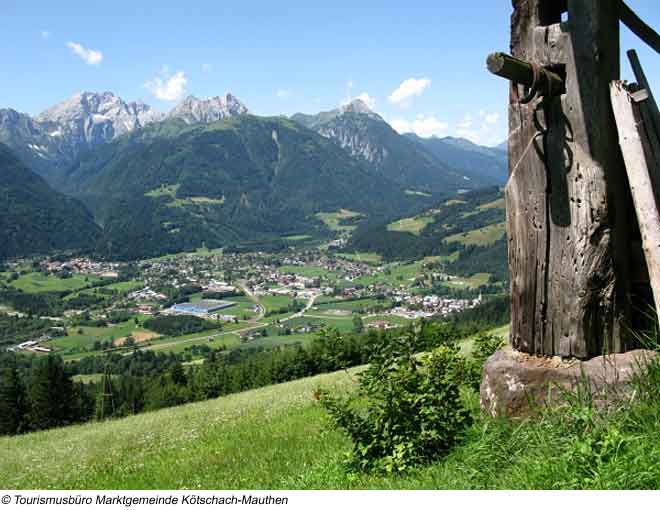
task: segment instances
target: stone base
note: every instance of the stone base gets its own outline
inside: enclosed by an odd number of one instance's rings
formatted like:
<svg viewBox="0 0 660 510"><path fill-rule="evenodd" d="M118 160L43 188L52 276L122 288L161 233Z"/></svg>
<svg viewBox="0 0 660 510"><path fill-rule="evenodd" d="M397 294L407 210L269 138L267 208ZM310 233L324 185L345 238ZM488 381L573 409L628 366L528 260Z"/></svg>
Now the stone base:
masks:
<svg viewBox="0 0 660 510"><path fill-rule="evenodd" d="M575 391L580 382L588 382L596 406L606 407L631 395L631 382L634 372L656 353L648 350L636 350L625 353L597 357L587 361L573 360L563 360L559 357L547 357L531 355L514 350L508 345L491 356L485 364L480 392L482 411L492 416L520 417L534 414L547 402L558 402L566 397L566 391Z"/></svg>

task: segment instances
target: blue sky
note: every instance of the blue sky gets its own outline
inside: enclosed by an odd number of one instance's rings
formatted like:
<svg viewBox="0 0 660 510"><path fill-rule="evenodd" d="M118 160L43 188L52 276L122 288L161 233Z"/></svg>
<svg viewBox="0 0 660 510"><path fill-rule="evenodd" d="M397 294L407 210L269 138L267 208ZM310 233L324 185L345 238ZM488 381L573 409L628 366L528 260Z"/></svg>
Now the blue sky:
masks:
<svg viewBox="0 0 660 510"><path fill-rule="evenodd" d="M0 0L0 106L35 114L77 92L109 90L127 100L141 99L162 111L170 110L181 95L211 96L230 91L242 100L252 112L263 116L334 109L349 97L365 97L376 111L399 130L414 130L421 135L461 135L490 146L506 137L507 84L485 71L485 58L490 51L508 50L511 0L491 0L455 2L434 0L401 2L385 1L292 1L276 2L245 0L228 2L219 0L172 1L122 0L99 2L72 0L52 1ZM622 49L636 48L657 96L660 92L660 58L622 27ZM653 27L660 29L660 2L656 0L628 0L628 4ZM626 59L622 63L623 78L633 80Z"/></svg>

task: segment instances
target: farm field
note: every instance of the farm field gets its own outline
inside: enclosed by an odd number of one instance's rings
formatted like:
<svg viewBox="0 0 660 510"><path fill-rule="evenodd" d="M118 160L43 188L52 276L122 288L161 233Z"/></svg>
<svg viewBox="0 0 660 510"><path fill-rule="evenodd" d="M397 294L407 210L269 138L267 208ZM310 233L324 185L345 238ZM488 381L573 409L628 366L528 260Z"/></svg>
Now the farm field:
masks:
<svg viewBox="0 0 660 510"><path fill-rule="evenodd" d="M410 324L415 321L399 316L393 315L386 314L388 315L372 315L362 318L365 325L376 322L382 321L387 322L393 325L398 326L406 326Z"/></svg>
<svg viewBox="0 0 660 510"><path fill-rule="evenodd" d="M334 212L321 212L314 215L324 223L330 230L339 231L350 231L356 228L354 225L341 225L340 223L345 220L356 219L363 217L362 213L352 211L345 209L341 209Z"/></svg>
<svg viewBox="0 0 660 510"><path fill-rule="evenodd" d="M382 283L396 287L402 285L407 288L414 280L418 276L424 273L423 265L427 263L440 261L444 258L435 256L425 258L417 261L406 263L389 263L381 273L371 276L364 276L355 280L355 283L359 283L363 285L369 285L378 283Z"/></svg>
<svg viewBox="0 0 660 510"><path fill-rule="evenodd" d="M267 316L270 313L289 306L293 303L294 299L288 296L270 295L266 295L264 296L258 296L259 302L265 307ZM297 301L304 302L305 300L301 298ZM290 313L286 314L290 316Z"/></svg>
<svg viewBox="0 0 660 510"><path fill-rule="evenodd" d="M506 227L504 222L501 222L466 232L449 236L445 238L445 243L459 242L467 246L471 245L486 246L494 243L499 240L504 236Z"/></svg>
<svg viewBox="0 0 660 510"><path fill-rule="evenodd" d="M55 338L45 345L55 348L57 353L61 355L66 359L72 356L79 357L87 350L91 350L95 342L111 342L131 334L155 334L136 325L134 321L129 320L110 327L97 327L81 326L69 328L70 336Z"/></svg>
<svg viewBox="0 0 660 510"><path fill-rule="evenodd" d="M310 312L299 319L296 319L298 326L306 324L318 325L322 328L333 328L338 330L341 332L347 332L352 331L353 327L352 315L341 317L342 316L335 317L328 315L316 315L312 312ZM289 321L285 324L289 325Z"/></svg>
<svg viewBox="0 0 660 510"><path fill-rule="evenodd" d="M455 280L440 283L443 286L453 288L477 288L488 283L490 277L490 273L477 273L467 278L461 277Z"/></svg>
<svg viewBox="0 0 660 510"><path fill-rule="evenodd" d="M144 287L144 282L140 280L128 280L130 281L119 282L111 284L101 287L104 288L115 290L122 292L128 292L140 289Z"/></svg>
<svg viewBox="0 0 660 510"><path fill-rule="evenodd" d="M74 382L86 384L95 383L100 383L105 375L101 373L96 373L94 374L81 374L75 375L71 378Z"/></svg>
<svg viewBox="0 0 660 510"><path fill-rule="evenodd" d="M241 322L237 323L225 323L222 328L195 333L174 337L162 337L156 340L152 341L146 349L161 352L183 352L185 349L194 345L209 345L216 348L222 345L228 348L233 347L239 343L237 335L231 334L232 332L259 326L258 324ZM208 338L213 336L214 338L210 342Z"/></svg>
<svg viewBox="0 0 660 510"><path fill-rule="evenodd" d="M283 239L285 239L291 241L302 241L311 240L312 236L308 234L299 234L295 235L292 235L283 237Z"/></svg>
<svg viewBox="0 0 660 510"><path fill-rule="evenodd" d="M215 337L209 341L209 335L204 336L204 333L214 333L212 332L204 332L182 337L163 339L159 342L155 342L145 349L165 353L182 353L187 349L197 345L206 345L215 349L221 346L230 349L239 346L240 342L238 336L230 333Z"/></svg>
<svg viewBox="0 0 660 510"><path fill-rule="evenodd" d="M408 232L417 235L429 224L434 221L434 216L430 215L421 215L413 217L401 219L389 224L386 230L401 232Z"/></svg>
<svg viewBox="0 0 660 510"><path fill-rule="evenodd" d="M277 347L288 345L300 344L304 346L308 345L316 336L315 332L310 334L275 335L254 339L241 344L235 347L239 349L258 348L271 349Z"/></svg>
<svg viewBox="0 0 660 510"><path fill-rule="evenodd" d="M479 205L479 209L483 210L492 209L505 209L506 204L505 201L504 197L494 200L494 201Z"/></svg>
<svg viewBox="0 0 660 510"><path fill-rule="evenodd" d="M234 331L259 325L242 322L236 323L224 323L222 328L174 337L165 337L136 325L133 321L127 321L116 326L99 328L83 326L79 328L75 328L76 334L66 337L55 338L47 344L57 348L57 354L61 355L67 362L92 355L96 355L100 352L91 350L95 342L114 341L115 347L121 347L122 339L131 334L136 340L137 346L143 349L161 352L183 352L186 348L196 345L211 345L216 348L222 345L229 348L238 344L238 337L227 334ZM208 337L219 334L223 335L209 342ZM83 330L81 334L76 333L79 329Z"/></svg>
<svg viewBox="0 0 660 510"><path fill-rule="evenodd" d="M387 307L391 303L387 300L378 300L374 298L364 298L366 299L352 300L345 300L316 304L307 312L312 315L329 315L342 316L339 314L334 314L333 311L344 311L351 312L379 305Z"/></svg>
<svg viewBox="0 0 660 510"><path fill-rule="evenodd" d="M337 253L337 256L345 259L370 264L378 264L382 261L382 257L380 254L373 252L357 252L353 253Z"/></svg>
<svg viewBox="0 0 660 510"><path fill-rule="evenodd" d="M235 303L235 306L234 306L221 310L222 315L223 314L236 316L240 320L249 320L257 316L253 309L255 305L254 301L249 296L238 296L236 297L226 298L225 301Z"/></svg>
<svg viewBox="0 0 660 510"><path fill-rule="evenodd" d="M10 285L27 293L74 291L88 286L93 283L101 281L101 279L91 276L86 276L78 274L74 274L69 278L62 278L51 275L46 276L38 271L26 274L20 275L18 279L10 283Z"/></svg>

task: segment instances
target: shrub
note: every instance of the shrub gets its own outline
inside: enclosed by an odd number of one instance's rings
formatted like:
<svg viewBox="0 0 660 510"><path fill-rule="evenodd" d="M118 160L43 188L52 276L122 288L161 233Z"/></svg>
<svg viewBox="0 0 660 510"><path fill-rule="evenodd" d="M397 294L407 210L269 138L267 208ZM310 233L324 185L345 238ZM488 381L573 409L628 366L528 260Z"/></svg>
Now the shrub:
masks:
<svg viewBox="0 0 660 510"><path fill-rule="evenodd" d="M465 362L465 369L464 382L477 391L479 391L482 375L483 367L488 358L501 346L503 342L502 338L493 335L483 334L479 334L474 341L471 357L471 359Z"/></svg>
<svg viewBox="0 0 660 510"><path fill-rule="evenodd" d="M456 444L466 426L470 425L471 417L460 399L459 390L462 363L456 348L449 346L441 346L430 354L420 358L414 356L413 347L407 338L393 338L388 342L378 346L370 359L370 366L361 374L359 391L354 396L346 398L333 397L326 392L319 391L321 404L329 412L335 423L349 435L353 442L351 463L355 468L366 471L373 470L391 472L401 472L446 453Z"/></svg>

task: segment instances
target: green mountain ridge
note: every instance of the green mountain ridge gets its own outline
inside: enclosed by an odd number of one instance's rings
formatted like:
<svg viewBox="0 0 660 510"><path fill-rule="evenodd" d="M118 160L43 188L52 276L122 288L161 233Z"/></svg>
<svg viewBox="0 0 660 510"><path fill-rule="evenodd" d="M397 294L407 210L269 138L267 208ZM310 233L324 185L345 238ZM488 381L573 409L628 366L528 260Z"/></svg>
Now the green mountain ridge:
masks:
<svg viewBox="0 0 660 510"><path fill-rule="evenodd" d="M326 229L314 214L347 209L369 216L386 218L427 206L432 198L406 194L404 188L382 177L367 164L353 158L331 141L285 118L242 115L219 122L190 125L175 119L153 124L135 131L85 154L60 180L58 187L80 199L88 206L105 230L98 252L121 258L135 258L191 249L203 245L213 247L253 240L275 238L288 233Z"/></svg>

